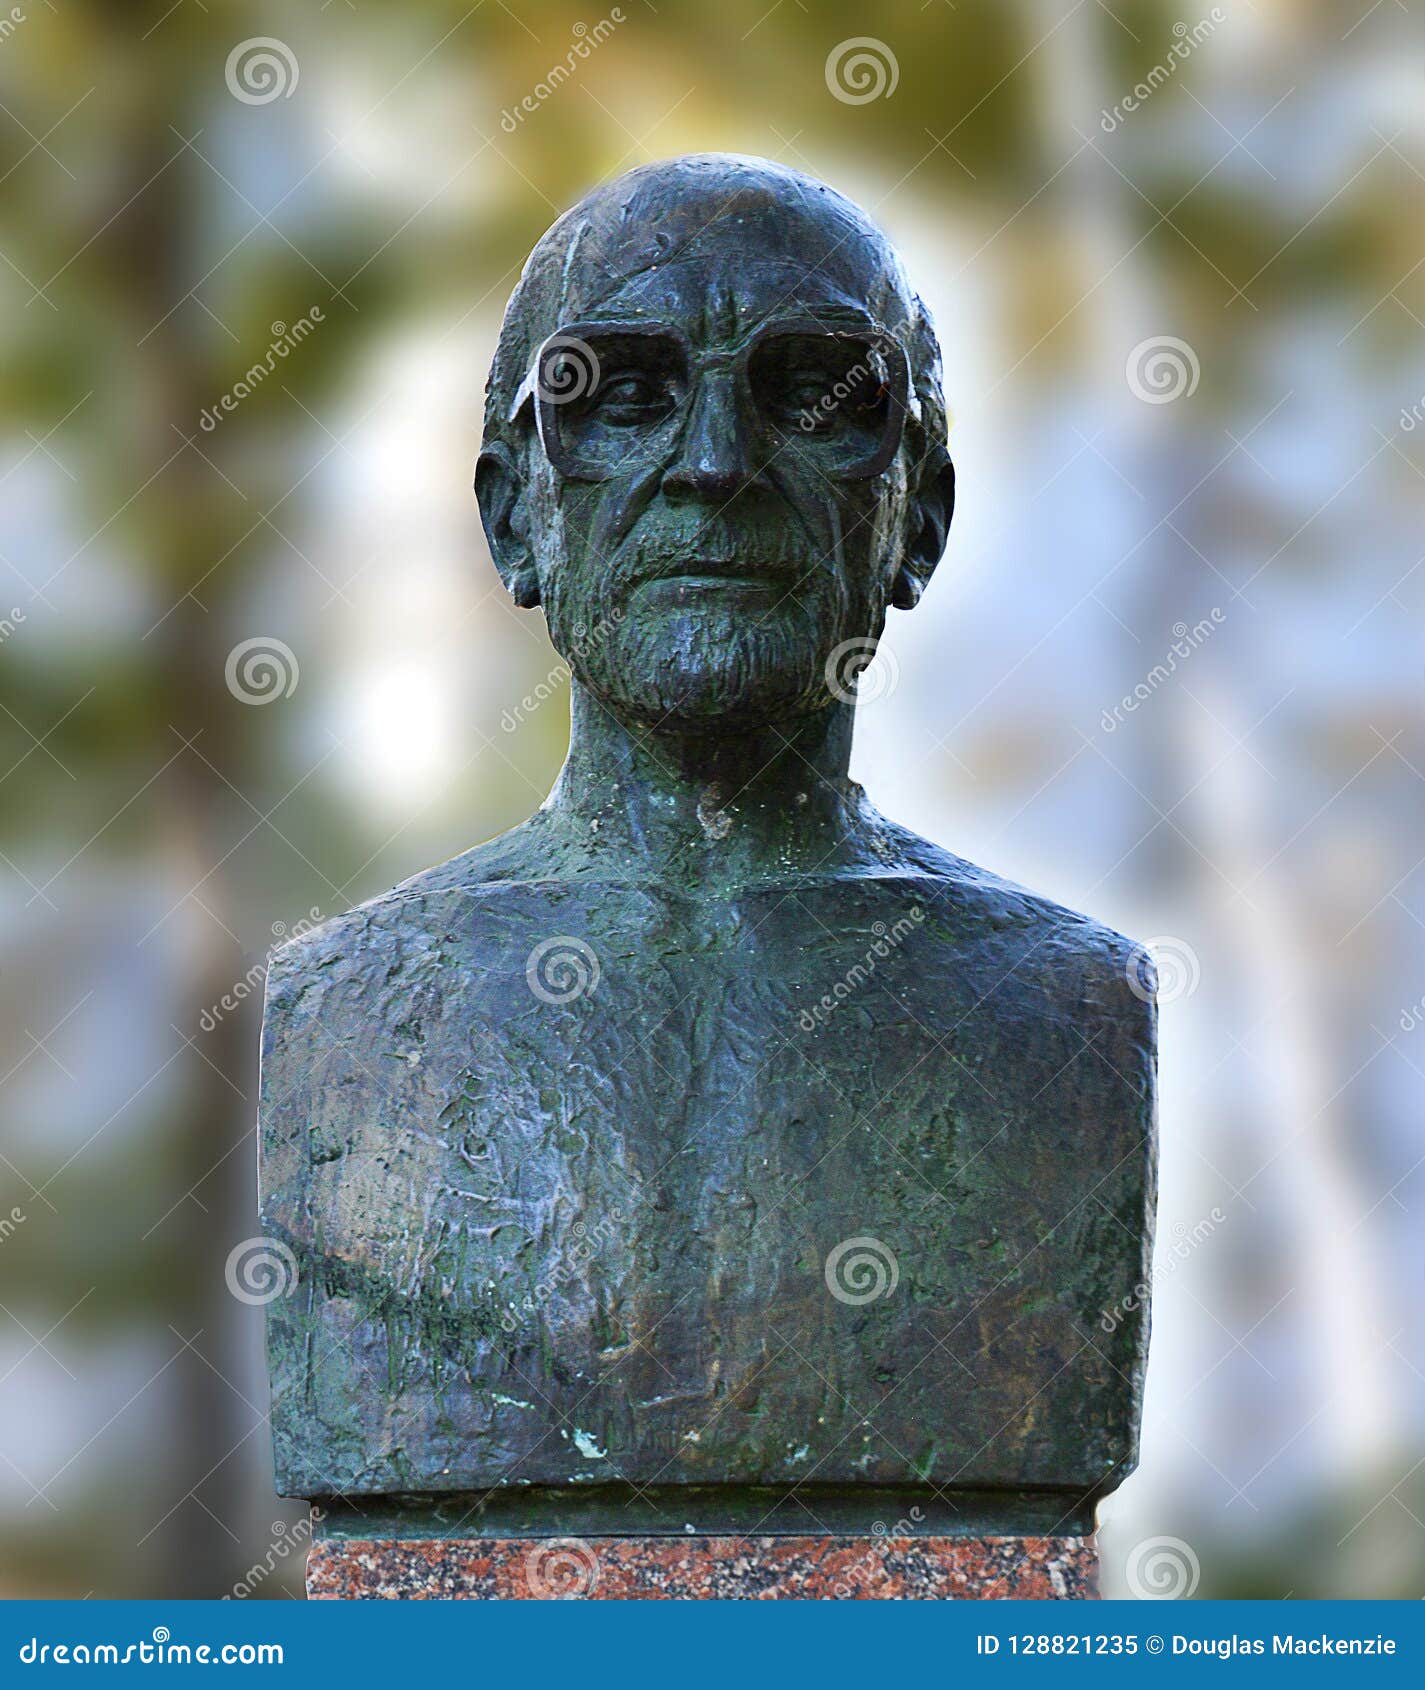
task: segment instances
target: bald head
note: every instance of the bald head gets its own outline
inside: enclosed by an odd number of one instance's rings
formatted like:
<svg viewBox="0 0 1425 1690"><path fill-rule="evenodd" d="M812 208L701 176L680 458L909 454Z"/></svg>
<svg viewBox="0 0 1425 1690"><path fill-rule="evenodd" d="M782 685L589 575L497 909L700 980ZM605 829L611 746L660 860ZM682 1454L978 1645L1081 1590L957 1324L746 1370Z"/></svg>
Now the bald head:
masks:
<svg viewBox="0 0 1425 1690"><path fill-rule="evenodd" d="M761 296L787 306L806 305L822 316L865 311L904 341L910 359L917 447L943 444L946 429L938 344L927 312L907 281L900 259L882 232L856 205L823 183L764 159L712 154L686 156L644 165L592 191L552 226L535 247L508 305L487 391L486 442L509 437L511 405L539 345L567 322L613 313L630 318L676 314L684 320L740 309L735 283L757 271Z"/></svg>
<svg viewBox="0 0 1425 1690"><path fill-rule="evenodd" d="M587 694L653 731L791 720L845 705L831 678L840 654L873 651L888 605L911 609L941 556L954 499L934 331L885 236L849 201L825 186L765 160L699 155L645 166L595 190L552 227L535 248L508 306L487 392L486 429L475 484L491 555L516 604L544 610L552 639Z"/></svg>

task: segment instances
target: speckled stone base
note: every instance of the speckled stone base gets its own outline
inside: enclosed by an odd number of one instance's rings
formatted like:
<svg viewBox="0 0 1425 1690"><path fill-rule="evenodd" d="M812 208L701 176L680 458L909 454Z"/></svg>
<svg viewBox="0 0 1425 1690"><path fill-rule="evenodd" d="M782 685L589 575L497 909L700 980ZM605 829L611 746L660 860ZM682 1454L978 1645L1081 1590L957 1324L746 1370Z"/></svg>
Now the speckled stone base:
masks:
<svg viewBox="0 0 1425 1690"><path fill-rule="evenodd" d="M319 1540L310 1549L306 1577L308 1597L323 1599L814 1599L1092 1599L1098 1596L1098 1558L1092 1537L988 1538L914 1537L698 1537L619 1538L351 1539Z"/></svg>

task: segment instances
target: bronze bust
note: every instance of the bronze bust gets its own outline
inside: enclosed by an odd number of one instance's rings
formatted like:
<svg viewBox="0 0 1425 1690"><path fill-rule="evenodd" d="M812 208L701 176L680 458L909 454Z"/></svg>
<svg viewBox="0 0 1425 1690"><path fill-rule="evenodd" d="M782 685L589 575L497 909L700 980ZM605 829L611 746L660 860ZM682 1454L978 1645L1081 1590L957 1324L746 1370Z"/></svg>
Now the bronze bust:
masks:
<svg viewBox="0 0 1425 1690"><path fill-rule="evenodd" d="M262 1087L263 1225L297 1260L296 1287L267 1310L279 1489L498 1531L835 1530L910 1511L931 1531L1080 1532L1136 1459L1153 1193L1154 1017L1146 956L1119 935L969 864L879 815L848 776L856 679L891 608L913 609L941 556L955 499L936 335L888 242L857 208L828 187L760 159L698 155L643 167L594 191L540 240L509 303L491 376L476 488L493 559L517 606L541 609L572 674L571 750L551 797L525 824L327 923L277 953L268 980Z"/></svg>

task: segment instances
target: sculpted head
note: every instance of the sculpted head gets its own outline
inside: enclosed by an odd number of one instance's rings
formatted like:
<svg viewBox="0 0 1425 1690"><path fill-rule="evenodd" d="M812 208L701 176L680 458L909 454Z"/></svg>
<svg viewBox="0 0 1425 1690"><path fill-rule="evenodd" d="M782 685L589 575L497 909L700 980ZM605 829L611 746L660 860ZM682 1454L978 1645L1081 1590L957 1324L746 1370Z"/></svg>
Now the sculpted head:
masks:
<svg viewBox="0 0 1425 1690"><path fill-rule="evenodd" d="M476 491L494 560L516 604L544 607L553 641L581 684L612 711L645 727L763 726L828 707L875 648L888 605L912 608L941 555L954 500L937 345L930 321L886 239L854 205L824 185L768 161L707 154L647 165L597 189L558 221L535 247L508 307L490 380Z"/></svg>

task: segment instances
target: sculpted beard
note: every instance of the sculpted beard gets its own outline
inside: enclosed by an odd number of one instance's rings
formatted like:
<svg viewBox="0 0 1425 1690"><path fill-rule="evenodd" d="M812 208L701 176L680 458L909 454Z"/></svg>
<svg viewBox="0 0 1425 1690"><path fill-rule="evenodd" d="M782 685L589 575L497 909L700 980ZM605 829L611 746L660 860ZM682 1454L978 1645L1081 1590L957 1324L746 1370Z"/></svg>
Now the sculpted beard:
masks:
<svg viewBox="0 0 1425 1690"><path fill-rule="evenodd" d="M854 579L839 548L820 547L791 513L750 504L713 515L656 503L645 512L607 562L590 554L568 557L546 588L545 607L552 640L580 682L593 694L651 726L669 719L755 723L821 708L829 699L825 662L838 643L880 628L885 604L870 602L869 584ZM767 592L747 593L731 587L701 594L691 602L649 601L644 584L736 561L741 575L769 583Z"/></svg>

